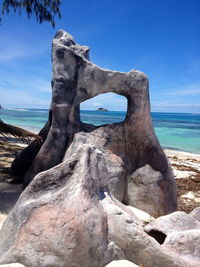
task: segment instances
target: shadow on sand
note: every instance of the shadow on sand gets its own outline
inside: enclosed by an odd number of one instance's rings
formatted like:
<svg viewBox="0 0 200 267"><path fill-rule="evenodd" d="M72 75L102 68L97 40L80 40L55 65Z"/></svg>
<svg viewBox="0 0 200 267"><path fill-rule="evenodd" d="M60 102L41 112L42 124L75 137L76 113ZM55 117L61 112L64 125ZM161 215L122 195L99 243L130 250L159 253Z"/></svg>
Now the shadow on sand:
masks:
<svg viewBox="0 0 200 267"><path fill-rule="evenodd" d="M10 174L10 167L12 162L16 156L24 147L11 142L6 141L4 140L0 140L0 213L3 214L8 214L14 206L21 193L22 193L21 184L13 184L9 182L12 180L12 176Z"/></svg>
<svg viewBox="0 0 200 267"><path fill-rule="evenodd" d="M5 182L0 182L0 213L4 214L8 214L14 206L18 199L21 193L22 193L22 188L21 190L22 185L20 184L12 184Z"/></svg>

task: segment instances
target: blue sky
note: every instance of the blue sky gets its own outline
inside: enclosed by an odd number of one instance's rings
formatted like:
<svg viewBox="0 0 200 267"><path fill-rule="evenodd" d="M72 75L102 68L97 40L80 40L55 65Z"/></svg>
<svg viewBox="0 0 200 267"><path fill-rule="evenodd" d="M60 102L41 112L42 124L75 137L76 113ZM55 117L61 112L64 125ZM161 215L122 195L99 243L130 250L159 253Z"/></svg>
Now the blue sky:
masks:
<svg viewBox="0 0 200 267"><path fill-rule="evenodd" d="M90 47L90 58L96 64L102 67L126 72L132 69L137 69L146 73L150 82L150 94L152 111L175 112L189 112L200 113L200 0L156 0L152 1L148 0L83 0L63 0L61 7L62 18L56 20L56 26L54 30L49 23L38 24L33 16L30 20L25 14L19 15L11 13L3 17L0 29L0 104L7 108L21 107L28 108L48 108L51 100L51 41L57 29L64 29L74 36L76 42ZM82 109L96 109L99 105L114 110L126 110L126 100L118 96L109 93L90 100L82 105Z"/></svg>

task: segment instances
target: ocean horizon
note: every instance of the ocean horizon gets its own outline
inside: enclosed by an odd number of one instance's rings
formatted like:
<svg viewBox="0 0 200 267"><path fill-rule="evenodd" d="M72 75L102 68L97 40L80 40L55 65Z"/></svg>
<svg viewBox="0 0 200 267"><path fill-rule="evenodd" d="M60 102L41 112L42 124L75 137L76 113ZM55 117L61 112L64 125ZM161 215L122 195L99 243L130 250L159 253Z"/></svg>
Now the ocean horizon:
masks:
<svg viewBox="0 0 200 267"><path fill-rule="evenodd" d="M200 113L179 113L157 112L151 112L151 115L155 132L160 143L163 148L165 148L200 154ZM41 109L11 108L9 109L0 109L0 118L6 123L18 126L27 129L36 133L38 133L43 126L46 122L48 117L48 109ZM121 122L125 119L126 115L126 111L106 111L84 110L80 110L81 122L97 125L95 126Z"/></svg>

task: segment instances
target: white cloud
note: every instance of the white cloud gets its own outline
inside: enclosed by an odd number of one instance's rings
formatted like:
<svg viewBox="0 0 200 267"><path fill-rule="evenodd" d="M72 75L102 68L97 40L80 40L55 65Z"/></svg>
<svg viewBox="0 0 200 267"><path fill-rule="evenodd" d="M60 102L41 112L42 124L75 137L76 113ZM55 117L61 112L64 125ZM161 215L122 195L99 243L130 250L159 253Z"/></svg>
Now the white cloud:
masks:
<svg viewBox="0 0 200 267"><path fill-rule="evenodd" d="M0 46L0 62L2 62L3 63L12 61L16 59L23 58L29 58L39 54L41 54L47 51L48 50L43 47L40 47L31 45L27 45L23 43L18 43L18 44L14 42L13 43L7 42L3 42Z"/></svg>
<svg viewBox="0 0 200 267"><path fill-rule="evenodd" d="M14 34L14 36L9 33L6 34L5 32L1 33L0 40L0 62L2 63L11 62L20 59L28 58L47 52L50 47L48 43L46 41L42 42L36 37L34 36L27 36L23 38L23 37L18 34Z"/></svg>
<svg viewBox="0 0 200 267"><path fill-rule="evenodd" d="M11 72L6 75L0 74L0 87L3 87L16 88L16 92L18 91L17 89L21 90L23 89L26 91L32 90L33 91L43 92L47 93L51 93L51 81L46 79L39 78L38 76L34 75L32 75L25 73L18 75L18 73L13 73Z"/></svg>
<svg viewBox="0 0 200 267"><path fill-rule="evenodd" d="M36 49L30 49L23 47L19 48L15 48L9 47L11 48L6 47L2 48L4 49L0 48L0 62L6 62L11 61L17 58L21 58L30 57L39 54L43 53L43 51Z"/></svg>
<svg viewBox="0 0 200 267"><path fill-rule="evenodd" d="M95 106L100 106L109 110L113 110L120 111L127 110L127 100L125 97L118 95L114 93L104 93L106 94L101 94L97 96L87 100L81 103L81 109L84 110L94 110L95 108Z"/></svg>
<svg viewBox="0 0 200 267"><path fill-rule="evenodd" d="M95 106L101 106L101 104L96 102L92 104Z"/></svg>
<svg viewBox="0 0 200 267"><path fill-rule="evenodd" d="M191 95L200 94L200 84L191 84L189 85L177 88L174 89L176 90L171 91L171 90L167 92L167 94L174 95Z"/></svg>
<svg viewBox="0 0 200 267"><path fill-rule="evenodd" d="M152 106L151 110L157 112L174 112L191 113L200 113L200 104L187 103L177 104L172 104L166 103L162 102L164 103L152 103L151 108Z"/></svg>
<svg viewBox="0 0 200 267"><path fill-rule="evenodd" d="M34 79L33 78L34 82L29 83L29 87L35 89L40 90L38 91L50 93L51 91L51 81L48 81L44 79Z"/></svg>
<svg viewBox="0 0 200 267"><path fill-rule="evenodd" d="M50 105L50 99L42 99L41 96L37 96L39 97L33 95L29 92L19 91L14 90L10 90L6 88L1 88L0 90L1 100L0 98L1 103L0 104L4 107L15 107L34 108L48 108Z"/></svg>
<svg viewBox="0 0 200 267"><path fill-rule="evenodd" d="M189 108L193 107L200 108L200 104L187 103L183 104L174 104L158 103L154 104L156 103L152 104L152 106L157 107L162 107L169 108L167 107L172 108L178 108L180 107L185 108Z"/></svg>

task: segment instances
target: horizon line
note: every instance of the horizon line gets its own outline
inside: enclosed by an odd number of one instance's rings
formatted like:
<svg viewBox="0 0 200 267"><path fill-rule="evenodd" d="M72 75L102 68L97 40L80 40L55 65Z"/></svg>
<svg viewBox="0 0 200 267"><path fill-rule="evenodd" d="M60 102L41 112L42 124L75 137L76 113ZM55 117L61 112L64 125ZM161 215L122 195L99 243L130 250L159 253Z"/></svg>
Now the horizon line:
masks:
<svg viewBox="0 0 200 267"><path fill-rule="evenodd" d="M200 112L182 112L176 111L172 112L162 111L150 111L150 113L162 113L179 114L191 114L196 115L194 114L200 115ZM1 108L0 111L3 110L23 110L21 111L26 110L49 110L49 108L29 108L22 107L18 108ZM107 110L109 111L104 111L107 112L127 112L127 110ZM80 109L80 111L97 111L99 110L93 109Z"/></svg>

